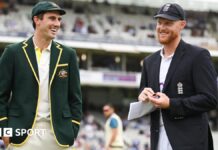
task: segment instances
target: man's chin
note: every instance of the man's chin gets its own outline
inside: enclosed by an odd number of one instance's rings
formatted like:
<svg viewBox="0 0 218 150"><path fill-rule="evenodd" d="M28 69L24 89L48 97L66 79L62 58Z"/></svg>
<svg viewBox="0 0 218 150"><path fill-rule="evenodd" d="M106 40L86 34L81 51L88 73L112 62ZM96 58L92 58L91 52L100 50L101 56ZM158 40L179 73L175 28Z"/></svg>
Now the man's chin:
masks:
<svg viewBox="0 0 218 150"><path fill-rule="evenodd" d="M50 37L51 40L55 39L56 35L54 37L53 35L51 36Z"/></svg>
<svg viewBox="0 0 218 150"><path fill-rule="evenodd" d="M168 44L170 42L167 40L159 40L159 43L165 45L163 44Z"/></svg>
<svg viewBox="0 0 218 150"><path fill-rule="evenodd" d="M50 32L49 37L52 39L56 38L57 34L51 33Z"/></svg>

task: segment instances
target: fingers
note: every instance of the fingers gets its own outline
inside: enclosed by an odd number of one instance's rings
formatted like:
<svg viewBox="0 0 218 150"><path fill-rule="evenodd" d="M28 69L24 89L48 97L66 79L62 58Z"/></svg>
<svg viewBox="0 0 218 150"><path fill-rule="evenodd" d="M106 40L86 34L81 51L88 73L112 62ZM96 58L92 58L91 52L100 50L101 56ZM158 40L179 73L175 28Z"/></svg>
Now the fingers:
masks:
<svg viewBox="0 0 218 150"><path fill-rule="evenodd" d="M149 99L151 103L153 103L154 106L158 108L162 108L165 109L170 107L170 102L169 98L166 94L158 92L157 91L156 96L148 96L148 100Z"/></svg>
<svg viewBox="0 0 218 150"><path fill-rule="evenodd" d="M161 97L165 96L165 94L160 92L158 92L155 94Z"/></svg>
<svg viewBox="0 0 218 150"><path fill-rule="evenodd" d="M146 101L148 97L146 97L148 96L143 93L142 93L138 96L138 100L141 101Z"/></svg>
<svg viewBox="0 0 218 150"><path fill-rule="evenodd" d="M161 99L156 97L158 96L155 96L151 95L153 96L148 96L149 101L155 105L153 106L157 105L161 105L161 101L158 99Z"/></svg>
<svg viewBox="0 0 218 150"><path fill-rule="evenodd" d="M9 137L2 137L2 141L3 140L6 147L8 146L10 142Z"/></svg>
<svg viewBox="0 0 218 150"><path fill-rule="evenodd" d="M138 97L138 100L141 101L147 102L149 101L157 108L163 108L165 109L170 107L170 102L169 97L165 94L160 92L154 93L154 91L150 88L144 88L143 90Z"/></svg>
<svg viewBox="0 0 218 150"><path fill-rule="evenodd" d="M154 93L154 91L150 88L144 88L143 92L144 91L147 95L153 95Z"/></svg>
<svg viewBox="0 0 218 150"><path fill-rule="evenodd" d="M144 88L143 90L138 97L138 100L141 101L148 101L148 97L149 95L153 95L154 93L154 91L150 88Z"/></svg>

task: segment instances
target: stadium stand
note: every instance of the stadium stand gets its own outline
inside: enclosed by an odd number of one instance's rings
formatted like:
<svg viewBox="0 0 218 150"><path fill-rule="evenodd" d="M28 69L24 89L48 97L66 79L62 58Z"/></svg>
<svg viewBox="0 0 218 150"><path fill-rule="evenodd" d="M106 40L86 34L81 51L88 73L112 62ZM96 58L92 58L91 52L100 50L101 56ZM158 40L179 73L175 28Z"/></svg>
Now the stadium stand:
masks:
<svg viewBox="0 0 218 150"><path fill-rule="evenodd" d="M67 15L63 17L63 22L61 30L58 37L59 39L68 40L66 39L98 42L121 43L143 45L156 46L160 45L155 41L155 21L152 17L154 9L148 8L140 7L134 10L128 7L108 5L100 4L102 5L90 4L83 7L75 5L73 9L67 9ZM210 34L209 29L211 26L210 22L206 22L208 15L207 13L202 13L199 18L196 12L189 12L187 20L188 22L186 29L183 33L184 39L191 41L195 44L201 46L207 47L210 49L217 49L218 47L216 40L212 35L212 30ZM14 32L18 33L18 36L22 36L26 37L33 31L32 26L31 20L29 12L31 12L31 6L17 5L16 7L16 11L11 11L5 14L1 14L0 25L0 35L6 35L15 34Z"/></svg>

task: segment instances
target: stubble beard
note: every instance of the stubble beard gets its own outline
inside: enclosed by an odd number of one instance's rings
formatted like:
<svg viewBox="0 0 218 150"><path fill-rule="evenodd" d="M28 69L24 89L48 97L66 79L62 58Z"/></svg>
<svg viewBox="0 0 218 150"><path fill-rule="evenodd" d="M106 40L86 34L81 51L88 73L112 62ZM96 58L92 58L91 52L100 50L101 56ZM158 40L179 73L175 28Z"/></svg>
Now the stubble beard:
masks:
<svg viewBox="0 0 218 150"><path fill-rule="evenodd" d="M169 36L163 39L161 39L158 35L158 40L160 44L165 45L166 45L174 41L178 36L177 34L173 33L172 32Z"/></svg>

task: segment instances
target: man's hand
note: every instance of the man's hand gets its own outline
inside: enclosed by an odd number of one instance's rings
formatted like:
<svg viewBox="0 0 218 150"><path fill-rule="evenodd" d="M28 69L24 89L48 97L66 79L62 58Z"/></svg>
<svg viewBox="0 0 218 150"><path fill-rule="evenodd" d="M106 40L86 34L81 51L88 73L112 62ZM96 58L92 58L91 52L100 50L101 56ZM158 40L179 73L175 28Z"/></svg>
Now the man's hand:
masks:
<svg viewBox="0 0 218 150"><path fill-rule="evenodd" d="M10 141L9 137L2 137L2 139L6 147L8 147L9 143L10 143Z"/></svg>
<svg viewBox="0 0 218 150"><path fill-rule="evenodd" d="M144 88L138 97L138 100L141 101L146 101L144 102L150 101L148 99L150 95L151 97L154 93L154 91L150 88Z"/></svg>
<svg viewBox="0 0 218 150"><path fill-rule="evenodd" d="M110 150L112 149L108 146L106 146L105 150Z"/></svg>
<svg viewBox="0 0 218 150"><path fill-rule="evenodd" d="M165 94L160 92L156 92L158 93L155 93L155 97L154 95L148 95L148 98L151 103L153 103L154 106L158 108L166 109L169 108L170 104L170 102L169 97Z"/></svg>

